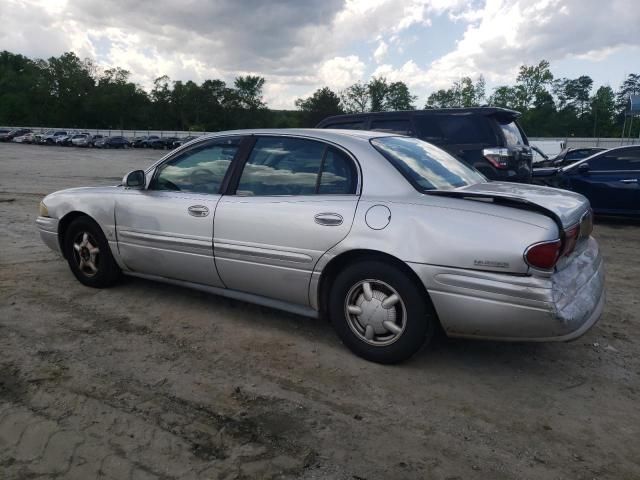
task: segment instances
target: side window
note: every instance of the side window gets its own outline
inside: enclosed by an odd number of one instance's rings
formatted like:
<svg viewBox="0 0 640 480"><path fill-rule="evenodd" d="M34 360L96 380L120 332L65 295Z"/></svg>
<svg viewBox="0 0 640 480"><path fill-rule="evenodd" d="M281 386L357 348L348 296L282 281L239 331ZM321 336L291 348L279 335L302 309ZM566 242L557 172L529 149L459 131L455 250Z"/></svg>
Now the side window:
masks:
<svg viewBox="0 0 640 480"><path fill-rule="evenodd" d="M416 125L417 133L419 138L428 142L441 142L444 138L438 124L436 115L418 115L414 119Z"/></svg>
<svg viewBox="0 0 640 480"><path fill-rule="evenodd" d="M372 120L370 130L387 132L401 134L406 135L410 134L410 124L409 120L405 119L381 119L377 120Z"/></svg>
<svg viewBox="0 0 640 480"><path fill-rule="evenodd" d="M459 115L440 115L436 116L441 131L446 142L450 144L490 144L495 142L495 135L491 130L486 117L475 115Z"/></svg>
<svg viewBox="0 0 640 480"><path fill-rule="evenodd" d="M588 161L590 168L594 171L619 170L640 170L640 149L630 149L623 151L613 151Z"/></svg>
<svg viewBox="0 0 640 480"><path fill-rule="evenodd" d="M237 190L237 195L256 196L279 195L307 195L315 193L318 176L325 149L324 144L311 140L283 137L261 137L257 141L242 172Z"/></svg>
<svg viewBox="0 0 640 480"><path fill-rule="evenodd" d="M241 138L230 138L228 139L215 140L193 148L160 166L149 187L152 190L178 191L208 194L215 194L219 193L220 186L227 170L238 150Z"/></svg>
<svg viewBox="0 0 640 480"><path fill-rule="evenodd" d="M304 139L284 137L259 137L242 172L236 193L241 196L313 195L318 194L355 194L357 180L357 171L351 159L341 151L317 141Z"/></svg>
<svg viewBox="0 0 640 480"><path fill-rule="evenodd" d="M357 172L352 160L344 153L332 147L328 148L322 165L322 169L317 194L354 194L356 190L357 178Z"/></svg>
<svg viewBox="0 0 640 480"><path fill-rule="evenodd" d="M334 129L338 129L359 130L363 130L365 127L365 121L356 121L352 122L347 122L330 124L322 128Z"/></svg>

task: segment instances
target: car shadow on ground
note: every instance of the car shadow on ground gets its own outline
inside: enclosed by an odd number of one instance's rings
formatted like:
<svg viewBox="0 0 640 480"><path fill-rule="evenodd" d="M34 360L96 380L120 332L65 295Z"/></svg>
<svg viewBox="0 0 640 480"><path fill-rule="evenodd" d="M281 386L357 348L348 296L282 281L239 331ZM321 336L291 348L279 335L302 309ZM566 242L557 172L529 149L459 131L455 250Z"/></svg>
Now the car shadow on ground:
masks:
<svg viewBox="0 0 640 480"><path fill-rule="evenodd" d="M375 364L359 358L352 353L342 344L328 320L322 318L314 319L204 292L134 277L127 277L119 286L144 297L151 288L166 301L186 303L198 311L211 311L213 315L241 322L246 328L267 329L268 333L282 334L291 337L299 337L299 342L309 342L310 347L316 348L319 344L339 355L349 362L363 368L368 365L372 368L401 368L430 371L436 368L447 367L454 370L481 371L490 369L507 375L526 371L541 372L541 363L548 364L567 358L566 349L576 348L576 341L570 344L560 343L542 343L506 342L449 338L441 331L437 331L432 341L409 360L395 366L384 366ZM547 361L540 362L541 357Z"/></svg>

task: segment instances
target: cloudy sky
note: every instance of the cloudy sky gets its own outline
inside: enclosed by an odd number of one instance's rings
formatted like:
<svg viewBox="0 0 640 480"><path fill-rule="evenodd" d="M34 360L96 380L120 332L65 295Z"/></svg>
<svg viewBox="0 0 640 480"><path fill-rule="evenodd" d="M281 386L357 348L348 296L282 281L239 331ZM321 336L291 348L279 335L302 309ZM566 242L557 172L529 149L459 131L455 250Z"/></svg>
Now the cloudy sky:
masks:
<svg viewBox="0 0 640 480"><path fill-rule="evenodd" d="M173 80L202 80L215 77L230 81L239 74L260 74L267 79L265 99L271 108L291 108L296 98L308 95L325 84L337 90L373 75L406 82L423 105L428 93L464 76L484 75L489 87L513 82L519 65L536 63L543 58L550 61L554 75L572 77L588 73L597 85L608 84L616 88L628 73L640 72L640 0L263 0L4 0L0 13L0 48L40 59L74 50L81 58L90 57L103 67L119 66L132 72L132 79L148 89L154 78L167 73Z"/></svg>

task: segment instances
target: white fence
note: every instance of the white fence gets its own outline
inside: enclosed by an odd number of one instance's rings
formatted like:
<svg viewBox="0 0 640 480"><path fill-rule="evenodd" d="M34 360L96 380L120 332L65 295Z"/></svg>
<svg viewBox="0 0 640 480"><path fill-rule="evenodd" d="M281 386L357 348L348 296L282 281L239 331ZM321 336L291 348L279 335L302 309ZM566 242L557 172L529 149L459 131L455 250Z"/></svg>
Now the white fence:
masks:
<svg viewBox="0 0 640 480"><path fill-rule="evenodd" d="M212 132L194 131L180 131L146 130L95 129L84 129L59 127L41 127L17 126L1 127L3 129L26 128L31 130L36 133L43 133L51 131L63 131L75 134L76 133L88 133L92 135L121 136L132 138L133 137L155 135L161 137L183 137L200 135Z"/></svg>
<svg viewBox="0 0 640 480"><path fill-rule="evenodd" d="M607 148L611 148L624 145L631 145L640 144L640 138L634 139L622 138L554 137L529 137L530 142L536 145L539 144L545 148L540 148L547 154L558 154L560 149L559 146L563 145L569 148L594 147ZM28 128L37 133L42 133L53 130L56 131L64 131L72 133L89 133L93 135L98 134L110 136L117 136L134 137L152 135L156 135L160 137L184 137L192 135L200 135L213 132L195 131L157 130L146 130L142 129L134 130L106 129L84 129L60 127L22 127L12 126L4 127L0 126L0 128L12 129L15 128ZM550 151L555 149L559 150L557 151Z"/></svg>

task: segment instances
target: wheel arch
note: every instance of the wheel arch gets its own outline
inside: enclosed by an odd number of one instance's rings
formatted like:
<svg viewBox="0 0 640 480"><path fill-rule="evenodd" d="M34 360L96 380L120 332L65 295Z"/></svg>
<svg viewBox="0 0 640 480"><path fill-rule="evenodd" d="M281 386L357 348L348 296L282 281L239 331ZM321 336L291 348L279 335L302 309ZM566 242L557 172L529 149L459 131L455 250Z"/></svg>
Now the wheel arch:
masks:
<svg viewBox="0 0 640 480"><path fill-rule="evenodd" d="M333 279L335 279L339 272L347 266L359 261L368 260L380 260L395 266L405 273L422 291L434 314L438 326L440 329L440 321L430 296L425 286L416 273L402 260L390 254L381 251L369 249L354 249L342 253L331 259L323 269L318 283L317 296L320 316L326 318L326 306L328 303L330 288Z"/></svg>

